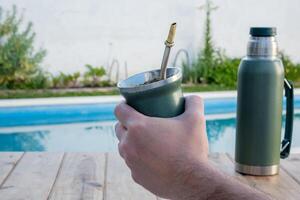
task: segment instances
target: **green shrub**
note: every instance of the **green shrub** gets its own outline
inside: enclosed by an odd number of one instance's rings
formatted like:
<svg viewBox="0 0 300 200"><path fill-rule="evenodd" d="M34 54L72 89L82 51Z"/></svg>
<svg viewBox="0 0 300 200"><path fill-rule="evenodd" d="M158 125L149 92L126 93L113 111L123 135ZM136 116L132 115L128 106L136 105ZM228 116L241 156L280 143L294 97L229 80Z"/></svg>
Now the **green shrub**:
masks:
<svg viewBox="0 0 300 200"><path fill-rule="evenodd" d="M282 61L285 68L285 75L287 79L292 81L295 82L300 82L300 63L293 63L289 56L286 55L282 52L280 52L279 55Z"/></svg>
<svg viewBox="0 0 300 200"><path fill-rule="evenodd" d="M79 85L79 79L81 75L80 72L75 72L72 74L71 75L70 79L71 77L71 87L78 87Z"/></svg>
<svg viewBox="0 0 300 200"><path fill-rule="evenodd" d="M34 76L28 79L25 83L25 87L23 88L21 86L17 86L17 88L22 89L45 89L50 87L51 86L50 75L46 72L42 72L44 71L39 70L37 74Z"/></svg>
<svg viewBox="0 0 300 200"><path fill-rule="evenodd" d="M36 51L33 44L34 42L35 34L32 30L32 23L30 22L25 25L25 29L23 30L19 27L23 27L23 16L19 17L17 14L17 9L14 5L11 11L4 12L0 6L0 88L9 88L13 89L17 88L36 87L43 87L46 83L46 77L42 77L43 73L39 67L39 66L46 54L46 52L43 48Z"/></svg>
<svg viewBox="0 0 300 200"><path fill-rule="evenodd" d="M227 56L224 51L216 50L213 44L211 32L211 22L210 18L212 9L213 9L211 1L207 1L206 5L206 17L204 39L204 47L200 52L195 60L193 61L191 66L187 66L187 64L183 63L183 83L204 84L208 84L217 85L221 86L225 88L236 88L237 83L237 79L238 67L241 60L240 58L231 58ZM285 77L299 85L300 81L300 63L293 63L290 58L281 52L279 55L282 60L283 64L285 68Z"/></svg>
<svg viewBox="0 0 300 200"><path fill-rule="evenodd" d="M196 80L196 75L192 73L194 73L194 70L185 62L183 62L182 65L182 71L183 75L182 80L183 83L187 83L191 84L192 83L196 83L195 78Z"/></svg>
<svg viewBox="0 0 300 200"><path fill-rule="evenodd" d="M214 84L219 85L225 87L236 88L238 67L240 62L240 58L229 58L223 53L218 52L211 61L208 61L212 64L210 66L204 56L204 58L193 63L192 68L187 71L185 66L183 70L184 71L183 75L184 77L183 81L190 82L196 84Z"/></svg>
<svg viewBox="0 0 300 200"><path fill-rule="evenodd" d="M106 73L103 67L94 67L90 65L87 65L88 72L87 70L83 75L83 77L79 72L75 72L72 74L68 74L61 72L56 76L52 75L50 80L51 84L50 84L52 88L76 88L84 86L87 87L104 87L113 86L113 82L112 84L109 80L104 80L103 78Z"/></svg>
<svg viewBox="0 0 300 200"><path fill-rule="evenodd" d="M85 65L88 70L84 75L84 85L88 87L94 87L101 86L101 79L106 73L105 69L102 66L98 67L93 67L92 65L88 64Z"/></svg>
<svg viewBox="0 0 300 200"><path fill-rule="evenodd" d="M59 88L60 86L61 81L60 76L57 76L51 75L51 87L54 88Z"/></svg>
<svg viewBox="0 0 300 200"><path fill-rule="evenodd" d="M226 58L220 65L215 68L214 73L214 78L213 82L216 84L221 85L219 86L230 87L235 88L237 84L237 76L238 68L240 61L240 59L234 58Z"/></svg>
<svg viewBox="0 0 300 200"><path fill-rule="evenodd" d="M203 49L199 52L198 56L192 64L191 68L186 67L184 63L183 68L183 81L186 81L194 83L199 83L210 84L215 83L215 68L220 64L219 62L221 57L219 52L215 50L212 39L211 26L211 11L215 9L217 7L213 7L212 3L211 1L207 1L204 8L206 9L206 19L205 24L204 41L204 45Z"/></svg>
<svg viewBox="0 0 300 200"><path fill-rule="evenodd" d="M80 86L79 84L80 72L75 72L72 74L66 74L62 72L59 72L61 73L57 76L52 78L52 84L54 88L75 88Z"/></svg>

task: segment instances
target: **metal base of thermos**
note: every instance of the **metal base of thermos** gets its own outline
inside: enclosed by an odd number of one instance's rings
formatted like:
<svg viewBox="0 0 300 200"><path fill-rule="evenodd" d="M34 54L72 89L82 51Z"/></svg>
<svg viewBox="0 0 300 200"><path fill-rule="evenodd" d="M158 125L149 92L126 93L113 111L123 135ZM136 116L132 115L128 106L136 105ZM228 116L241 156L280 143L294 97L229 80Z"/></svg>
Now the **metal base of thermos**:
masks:
<svg viewBox="0 0 300 200"><path fill-rule="evenodd" d="M235 170L240 173L250 175L265 176L274 175L278 174L279 170L279 165L263 166L255 166L247 165L236 163L235 164Z"/></svg>

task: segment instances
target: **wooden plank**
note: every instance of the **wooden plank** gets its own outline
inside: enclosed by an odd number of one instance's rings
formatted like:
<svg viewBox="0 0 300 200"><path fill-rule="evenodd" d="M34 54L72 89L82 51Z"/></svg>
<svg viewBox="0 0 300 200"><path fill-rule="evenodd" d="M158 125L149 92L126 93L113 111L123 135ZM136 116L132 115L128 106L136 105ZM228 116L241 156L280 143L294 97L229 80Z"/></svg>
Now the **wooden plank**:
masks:
<svg viewBox="0 0 300 200"><path fill-rule="evenodd" d="M209 160L211 164L219 170L220 170L224 172L228 175L235 178L236 179L241 182L249 185L253 187L255 186L255 183L250 180L245 179L242 175L238 173L234 170L234 166L232 162L228 157L226 154L222 153L211 153L213 154L209 154Z"/></svg>
<svg viewBox="0 0 300 200"><path fill-rule="evenodd" d="M287 172L299 185L300 183L300 154L291 154L289 157L289 158L281 160L281 168Z"/></svg>
<svg viewBox="0 0 300 200"><path fill-rule="evenodd" d="M271 196L276 199L280 199L299 200L300 198L300 188L299 184L283 170L280 171L279 175L269 176L247 176L245 175L241 176L241 175L234 172L234 166L232 156L231 158L228 154L228 162L231 162L231 174L235 174L235 177L241 177L244 179L246 179L249 185ZM225 158L223 161L225 162Z"/></svg>
<svg viewBox="0 0 300 200"><path fill-rule="evenodd" d="M47 199L48 196L54 182L61 163L63 157L63 153L49 153L43 152L41 153L25 153L22 159L8 178L0 190L0 194L1 200L11 199Z"/></svg>
<svg viewBox="0 0 300 200"><path fill-rule="evenodd" d="M62 200L68 200L79 199L90 200L97 199L102 200L103 198L104 175L105 167L105 157L103 153L68 153L65 157L59 174L57 178L51 193L49 199Z"/></svg>
<svg viewBox="0 0 300 200"><path fill-rule="evenodd" d="M152 194L137 184L132 180L130 171L123 160L122 159L118 154L114 153L112 154L108 154L107 165L107 171L106 192L105 199L110 200L142 200L140 199L146 200L150 199L152 200L156 200L156 197Z"/></svg>
<svg viewBox="0 0 300 200"><path fill-rule="evenodd" d="M0 186L3 185L3 184L5 180L14 168L19 160L23 154L24 153L18 152L1 152L0 155Z"/></svg>

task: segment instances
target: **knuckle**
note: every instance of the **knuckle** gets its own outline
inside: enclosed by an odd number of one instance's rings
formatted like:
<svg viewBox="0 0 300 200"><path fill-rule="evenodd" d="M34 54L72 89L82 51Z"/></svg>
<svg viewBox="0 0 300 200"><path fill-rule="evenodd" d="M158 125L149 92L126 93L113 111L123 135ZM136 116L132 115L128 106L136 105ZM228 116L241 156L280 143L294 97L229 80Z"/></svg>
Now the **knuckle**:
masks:
<svg viewBox="0 0 300 200"><path fill-rule="evenodd" d="M117 122L114 127L115 129L116 134L119 128L120 124L121 123Z"/></svg>
<svg viewBox="0 0 300 200"><path fill-rule="evenodd" d="M131 162L135 162L139 157L133 145L129 145L128 142L120 142L118 145L119 152L122 157Z"/></svg>
<svg viewBox="0 0 300 200"><path fill-rule="evenodd" d="M188 120L193 121L202 122L200 121L205 121L205 118L204 113L203 113L199 111L195 110L194 112L189 113L188 118L187 116Z"/></svg>
<svg viewBox="0 0 300 200"><path fill-rule="evenodd" d="M199 113L199 115L197 119L198 119L200 123L205 123L206 121L205 115L203 113Z"/></svg>
<svg viewBox="0 0 300 200"><path fill-rule="evenodd" d="M119 142L118 147L119 152L121 156L125 159L128 159L130 155L131 147L128 143L129 142L123 141L121 142Z"/></svg>
<svg viewBox="0 0 300 200"><path fill-rule="evenodd" d="M129 153L128 152L128 145L124 142L120 142L118 145L119 151L125 154Z"/></svg>
<svg viewBox="0 0 300 200"><path fill-rule="evenodd" d="M117 117L118 116L121 110L121 104L119 104L115 107L114 112L114 113Z"/></svg>
<svg viewBox="0 0 300 200"><path fill-rule="evenodd" d="M200 125L202 128L202 124L203 126L206 122L206 120L204 114L200 114L202 113L198 114L198 116L194 119L196 120L194 120L196 124Z"/></svg>
<svg viewBox="0 0 300 200"><path fill-rule="evenodd" d="M121 157L125 159L126 157L126 152L124 150L123 143L121 142L119 142L118 146L118 150Z"/></svg>
<svg viewBox="0 0 300 200"><path fill-rule="evenodd" d="M203 98L202 98L199 96L194 95L190 97L192 98L192 100L200 105L203 105Z"/></svg>
<svg viewBox="0 0 300 200"><path fill-rule="evenodd" d="M131 169L133 169L134 165L127 159L124 159L125 162L127 166Z"/></svg>
<svg viewBox="0 0 300 200"><path fill-rule="evenodd" d="M196 107L195 109L204 111L204 103L203 99L199 96L192 96L192 100L194 104Z"/></svg>
<svg viewBox="0 0 300 200"><path fill-rule="evenodd" d="M140 181L137 175L133 170L131 173L132 180L133 179L136 183L140 184Z"/></svg>
<svg viewBox="0 0 300 200"><path fill-rule="evenodd" d="M127 158L129 162L133 163L137 163L138 159L139 161L139 156L138 155L134 149L130 149L127 153Z"/></svg>
<svg viewBox="0 0 300 200"><path fill-rule="evenodd" d="M140 131L143 130L143 129L145 126L143 122L143 120L136 120L131 122L130 122L128 126L128 130L129 129L131 133L135 133Z"/></svg>
<svg viewBox="0 0 300 200"><path fill-rule="evenodd" d="M128 166L132 166L133 164L138 162L140 158L139 155L135 149L133 145L130 145L127 143L122 142L124 143L119 143L118 148L119 148L119 152L122 158L124 158L125 161Z"/></svg>

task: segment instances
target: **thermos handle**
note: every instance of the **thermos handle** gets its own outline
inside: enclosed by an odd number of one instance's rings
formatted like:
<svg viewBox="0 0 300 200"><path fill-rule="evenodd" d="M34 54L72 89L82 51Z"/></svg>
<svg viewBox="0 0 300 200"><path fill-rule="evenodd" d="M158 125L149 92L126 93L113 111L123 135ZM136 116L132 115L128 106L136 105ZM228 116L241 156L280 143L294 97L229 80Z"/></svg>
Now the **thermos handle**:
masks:
<svg viewBox="0 0 300 200"><path fill-rule="evenodd" d="M294 90L293 84L286 79L284 79L284 85L286 100L286 112L285 131L284 138L281 144L281 148L280 157L283 159L287 158L289 155L291 146L292 138L293 127L294 107L294 93L293 88Z"/></svg>

